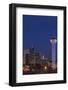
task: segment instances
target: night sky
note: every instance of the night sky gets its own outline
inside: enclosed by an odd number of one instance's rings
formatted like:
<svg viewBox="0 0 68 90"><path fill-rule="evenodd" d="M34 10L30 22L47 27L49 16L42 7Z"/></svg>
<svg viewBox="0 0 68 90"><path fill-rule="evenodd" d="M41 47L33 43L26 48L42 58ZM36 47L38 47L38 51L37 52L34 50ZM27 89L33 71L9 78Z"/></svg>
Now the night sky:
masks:
<svg viewBox="0 0 68 90"><path fill-rule="evenodd" d="M41 54L47 56L45 57L51 58L51 47L50 38L53 37L57 38L57 17L55 16L39 16L27 15L23 15L23 40L24 48L31 48L32 47L37 48L37 49Z"/></svg>

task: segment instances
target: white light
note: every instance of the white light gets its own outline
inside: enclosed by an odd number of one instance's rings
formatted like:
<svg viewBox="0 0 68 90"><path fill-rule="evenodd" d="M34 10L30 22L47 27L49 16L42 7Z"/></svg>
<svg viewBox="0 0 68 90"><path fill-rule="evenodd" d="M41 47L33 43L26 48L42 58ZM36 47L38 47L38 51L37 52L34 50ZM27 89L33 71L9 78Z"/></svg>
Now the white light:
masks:
<svg viewBox="0 0 68 90"><path fill-rule="evenodd" d="M45 66L44 69L47 70L47 66Z"/></svg>
<svg viewBox="0 0 68 90"><path fill-rule="evenodd" d="M55 39L51 39L50 42L52 43L56 43L58 41Z"/></svg>

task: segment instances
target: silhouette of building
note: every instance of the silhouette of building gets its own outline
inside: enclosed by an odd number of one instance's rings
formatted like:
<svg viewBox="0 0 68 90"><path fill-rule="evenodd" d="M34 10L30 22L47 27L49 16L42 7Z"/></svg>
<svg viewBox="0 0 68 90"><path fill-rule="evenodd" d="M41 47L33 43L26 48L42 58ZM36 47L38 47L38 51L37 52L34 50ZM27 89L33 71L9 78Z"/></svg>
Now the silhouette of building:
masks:
<svg viewBox="0 0 68 90"><path fill-rule="evenodd" d="M27 65L30 64L44 64L48 63L49 59L48 61L48 58L46 58L43 56L41 56L39 52L36 52L34 48L30 48L28 49L24 49L24 56L23 60L24 58L23 63Z"/></svg>

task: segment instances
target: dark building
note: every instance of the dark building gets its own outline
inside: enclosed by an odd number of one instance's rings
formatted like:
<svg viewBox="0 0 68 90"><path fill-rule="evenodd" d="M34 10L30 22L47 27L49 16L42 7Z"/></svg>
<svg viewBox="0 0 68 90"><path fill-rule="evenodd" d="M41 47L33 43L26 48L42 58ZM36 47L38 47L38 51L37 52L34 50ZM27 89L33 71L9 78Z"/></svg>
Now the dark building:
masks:
<svg viewBox="0 0 68 90"><path fill-rule="evenodd" d="M34 64L38 63L38 62L40 59L40 54L36 52L34 48L30 48L28 49L24 49L24 53L23 51L24 55L23 53L24 57L23 60L24 58L23 63L26 64Z"/></svg>
<svg viewBox="0 0 68 90"><path fill-rule="evenodd" d="M30 48L28 49L24 49L24 58L23 63L27 65L30 64L44 64L48 63L48 59L46 58L41 58L41 56L39 52L36 52L34 48Z"/></svg>
<svg viewBox="0 0 68 90"><path fill-rule="evenodd" d="M37 64L40 59L40 58L39 54L35 53L33 54L27 54L26 57L26 64Z"/></svg>
<svg viewBox="0 0 68 90"><path fill-rule="evenodd" d="M26 55L30 54L30 49L24 49L23 54L23 64L26 64Z"/></svg>

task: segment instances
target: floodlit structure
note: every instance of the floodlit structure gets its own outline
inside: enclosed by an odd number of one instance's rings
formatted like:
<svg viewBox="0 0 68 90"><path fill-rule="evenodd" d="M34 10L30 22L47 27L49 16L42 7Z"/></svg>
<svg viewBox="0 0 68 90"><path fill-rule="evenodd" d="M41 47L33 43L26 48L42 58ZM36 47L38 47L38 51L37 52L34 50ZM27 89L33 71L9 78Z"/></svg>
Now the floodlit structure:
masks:
<svg viewBox="0 0 68 90"><path fill-rule="evenodd" d="M56 64L56 44L57 42L56 37L55 39L54 37L50 39L50 42L52 46L52 63L53 65Z"/></svg>

